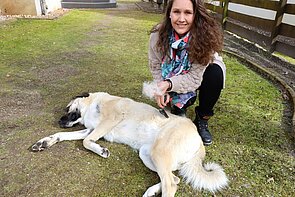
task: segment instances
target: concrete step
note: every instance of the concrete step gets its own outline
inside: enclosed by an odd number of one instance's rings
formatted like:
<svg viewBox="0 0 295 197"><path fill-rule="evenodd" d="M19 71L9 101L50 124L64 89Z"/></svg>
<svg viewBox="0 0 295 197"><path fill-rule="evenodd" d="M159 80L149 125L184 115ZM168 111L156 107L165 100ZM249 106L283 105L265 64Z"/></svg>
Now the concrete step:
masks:
<svg viewBox="0 0 295 197"><path fill-rule="evenodd" d="M105 2L88 2L91 0L73 0L71 1L67 0L67 2L65 2L64 0L60 3L62 4L62 8L113 8L117 7L117 5L116 0L109 0L106 2L103 0ZM98 0L93 0L96 1Z"/></svg>
<svg viewBox="0 0 295 197"><path fill-rule="evenodd" d="M60 2L79 2L92 3L96 3L109 2L109 0L63 0Z"/></svg>

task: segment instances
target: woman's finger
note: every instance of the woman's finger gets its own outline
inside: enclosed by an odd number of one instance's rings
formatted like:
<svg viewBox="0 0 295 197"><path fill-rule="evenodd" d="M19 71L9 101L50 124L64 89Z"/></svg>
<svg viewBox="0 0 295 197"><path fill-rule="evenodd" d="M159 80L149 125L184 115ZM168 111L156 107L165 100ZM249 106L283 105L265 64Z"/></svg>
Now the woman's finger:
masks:
<svg viewBox="0 0 295 197"><path fill-rule="evenodd" d="M164 96L155 96L155 99L157 103L160 108L164 108L165 106L164 100Z"/></svg>
<svg viewBox="0 0 295 197"><path fill-rule="evenodd" d="M171 95L167 94L165 96L165 106L167 106L167 105L170 101L170 96Z"/></svg>

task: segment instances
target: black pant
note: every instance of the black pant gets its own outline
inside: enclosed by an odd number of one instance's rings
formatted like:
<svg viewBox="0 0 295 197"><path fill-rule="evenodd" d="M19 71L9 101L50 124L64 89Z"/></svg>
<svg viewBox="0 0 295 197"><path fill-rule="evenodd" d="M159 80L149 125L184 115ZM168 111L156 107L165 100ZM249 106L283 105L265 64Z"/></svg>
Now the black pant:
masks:
<svg viewBox="0 0 295 197"><path fill-rule="evenodd" d="M223 87L223 72L221 68L216 64L210 64L206 69L204 73L203 78L201 85L198 89L199 93L199 104L200 105L195 108L195 112L198 113L199 117L209 116L213 116L214 114L213 108L216 103L218 100L221 93L221 91ZM183 109L185 109L190 106L194 104L196 97L192 97L184 106Z"/></svg>

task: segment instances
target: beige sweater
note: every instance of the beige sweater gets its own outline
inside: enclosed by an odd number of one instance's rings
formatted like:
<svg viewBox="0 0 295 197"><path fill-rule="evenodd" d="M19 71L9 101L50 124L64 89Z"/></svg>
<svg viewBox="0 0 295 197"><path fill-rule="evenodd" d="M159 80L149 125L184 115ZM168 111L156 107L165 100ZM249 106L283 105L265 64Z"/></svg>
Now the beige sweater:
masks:
<svg viewBox="0 0 295 197"><path fill-rule="evenodd" d="M192 64L190 71L187 74L183 75L174 76L170 78L168 79L170 79L172 83L172 87L171 91L173 91L179 93L185 93L189 92L194 91L199 88L203 79L203 76L204 72L209 64L205 66L198 64ZM161 69L162 59L163 55L159 52L158 52L156 48L156 44L158 39L158 32L154 32L156 33L151 33L150 37L149 50L149 67L153 77L155 81L160 81L162 80ZM223 58L216 53L215 52L213 61L210 63L215 63L219 65L223 71L224 79L224 83L225 81L226 67L222 60L222 59Z"/></svg>

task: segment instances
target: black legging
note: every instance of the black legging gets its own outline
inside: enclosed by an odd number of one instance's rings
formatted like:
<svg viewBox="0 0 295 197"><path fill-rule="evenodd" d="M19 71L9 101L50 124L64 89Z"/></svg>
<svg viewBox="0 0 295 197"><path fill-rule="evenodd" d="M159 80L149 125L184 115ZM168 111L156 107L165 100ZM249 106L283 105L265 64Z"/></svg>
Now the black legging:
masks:
<svg viewBox="0 0 295 197"><path fill-rule="evenodd" d="M219 98L221 91L223 87L223 72L221 68L216 64L210 64L206 69L203 76L203 80L200 87L198 88L199 94L199 104L200 105L195 108L195 112L201 117L208 116L213 116L214 112L213 113L213 108ZM193 97L184 105L184 109L190 106L195 102L196 98L197 97Z"/></svg>

